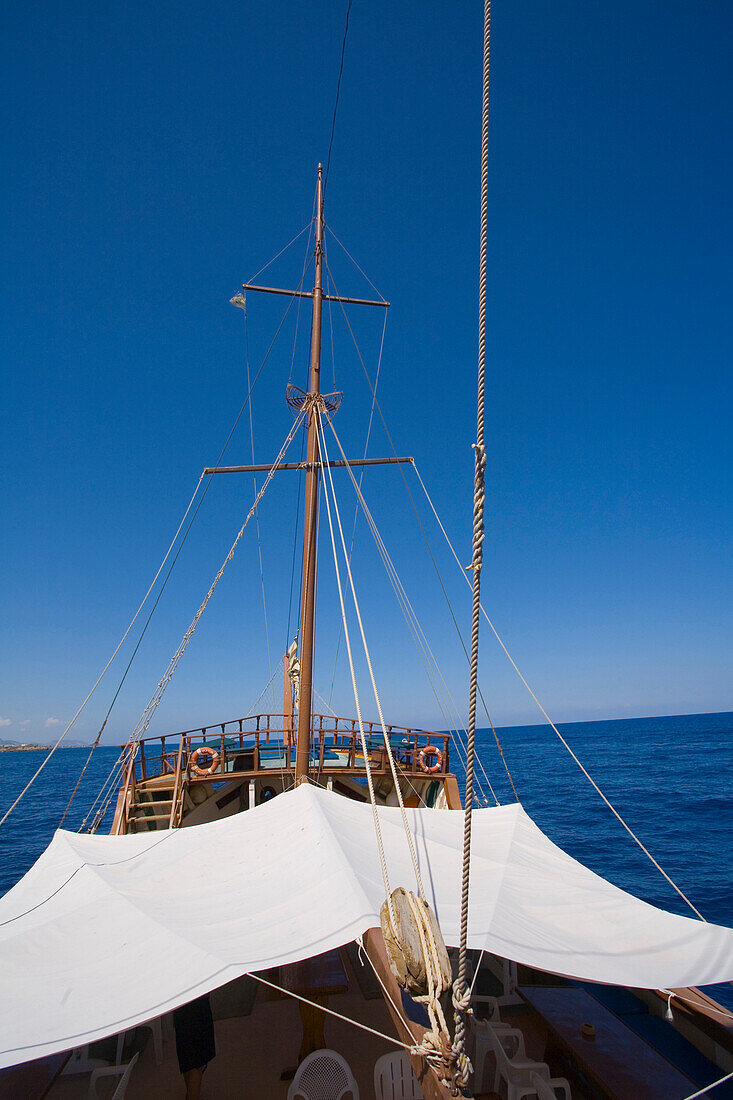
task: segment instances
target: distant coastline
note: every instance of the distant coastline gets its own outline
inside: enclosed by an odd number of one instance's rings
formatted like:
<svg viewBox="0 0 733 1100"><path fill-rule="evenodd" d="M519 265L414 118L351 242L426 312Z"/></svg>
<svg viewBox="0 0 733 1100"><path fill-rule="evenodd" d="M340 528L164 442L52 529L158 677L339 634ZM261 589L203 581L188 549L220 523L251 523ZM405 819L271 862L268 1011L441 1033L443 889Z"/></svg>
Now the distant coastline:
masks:
<svg viewBox="0 0 733 1100"><path fill-rule="evenodd" d="M50 751L51 746L47 745L29 743L29 744L12 745L8 744L0 744L0 752L34 751Z"/></svg>

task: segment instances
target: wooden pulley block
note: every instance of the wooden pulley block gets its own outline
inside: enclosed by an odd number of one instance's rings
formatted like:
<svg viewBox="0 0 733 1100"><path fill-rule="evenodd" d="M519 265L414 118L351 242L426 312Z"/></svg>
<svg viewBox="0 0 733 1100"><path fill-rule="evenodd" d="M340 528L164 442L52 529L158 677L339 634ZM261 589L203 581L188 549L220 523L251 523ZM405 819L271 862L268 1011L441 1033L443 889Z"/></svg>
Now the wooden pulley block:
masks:
<svg viewBox="0 0 733 1100"><path fill-rule="evenodd" d="M390 967L400 986L413 996L427 996L429 991L426 964L432 967L435 996L439 996L452 985L452 972L444 940L435 915L426 902L403 888L399 887L390 894L395 924L393 929L387 900L383 903L380 913L380 921ZM416 918L420 920L428 949L427 964L423 952L422 941ZM430 941L435 945L436 966Z"/></svg>

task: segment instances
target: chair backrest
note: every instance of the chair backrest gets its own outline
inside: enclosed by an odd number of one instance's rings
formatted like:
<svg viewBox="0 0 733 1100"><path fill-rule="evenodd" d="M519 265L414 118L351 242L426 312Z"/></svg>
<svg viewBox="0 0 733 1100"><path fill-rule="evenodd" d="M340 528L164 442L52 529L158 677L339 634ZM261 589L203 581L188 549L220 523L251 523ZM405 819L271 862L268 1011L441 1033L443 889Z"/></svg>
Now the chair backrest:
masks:
<svg viewBox="0 0 733 1100"><path fill-rule="evenodd" d="M112 1096L111 1100L123 1100L132 1072L139 1057L139 1051L133 1057L128 1064Z"/></svg>
<svg viewBox="0 0 733 1100"><path fill-rule="evenodd" d="M422 1100L423 1094L418 1081L413 1072L407 1053L403 1050L389 1053L379 1058L375 1065L374 1072L374 1089L376 1100Z"/></svg>
<svg viewBox="0 0 733 1100"><path fill-rule="evenodd" d="M288 1100L345 1100L349 1096L354 1100L359 1100L358 1087L348 1064L340 1054L332 1050L323 1049L314 1052L307 1056L298 1068L288 1091Z"/></svg>
<svg viewBox="0 0 733 1100"><path fill-rule="evenodd" d="M517 1058L523 1060L525 1057L523 1033L519 1030L504 1027L500 1030L489 1029L488 1036L489 1042L497 1061L497 1065L505 1070L510 1070L512 1061Z"/></svg>
<svg viewBox="0 0 733 1100"><path fill-rule="evenodd" d="M557 1087L561 1088L563 1092L563 1096L564 1100L571 1100L571 1093L569 1084L565 1078L556 1078L548 1081L535 1072L530 1075L530 1082L535 1089L537 1094L538 1100L558 1100Z"/></svg>

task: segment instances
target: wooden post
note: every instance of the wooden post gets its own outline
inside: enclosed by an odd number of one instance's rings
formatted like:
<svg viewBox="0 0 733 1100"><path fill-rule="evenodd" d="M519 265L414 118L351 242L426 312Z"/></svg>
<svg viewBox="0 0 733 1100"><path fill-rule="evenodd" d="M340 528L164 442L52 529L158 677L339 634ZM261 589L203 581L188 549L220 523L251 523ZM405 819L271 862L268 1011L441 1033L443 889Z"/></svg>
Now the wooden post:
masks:
<svg viewBox="0 0 733 1100"><path fill-rule="evenodd" d="M283 656L284 667L284 745L291 746L293 739L293 698L292 685L290 677L290 651Z"/></svg>
<svg viewBox="0 0 733 1100"><path fill-rule="evenodd" d="M313 402L308 413L307 461L302 581L302 611L300 637L300 651L301 661L296 758L296 785L308 778L310 750L314 630L316 583L316 550L319 446L318 439L318 412ZM313 400L320 392L320 370L322 303L323 219L323 192L322 165L318 164L318 173L315 238L315 275L313 292L309 395Z"/></svg>

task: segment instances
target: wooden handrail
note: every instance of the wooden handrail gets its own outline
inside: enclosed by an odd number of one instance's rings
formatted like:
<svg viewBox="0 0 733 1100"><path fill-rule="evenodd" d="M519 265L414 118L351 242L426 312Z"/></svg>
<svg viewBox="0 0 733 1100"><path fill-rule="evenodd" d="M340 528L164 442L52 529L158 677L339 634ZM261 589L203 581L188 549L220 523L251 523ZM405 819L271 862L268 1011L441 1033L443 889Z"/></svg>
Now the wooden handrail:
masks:
<svg viewBox="0 0 733 1100"><path fill-rule="evenodd" d="M292 747L286 744L287 720L285 715L261 714L180 733L175 770L177 777L179 765L191 780L188 763L183 767L183 752L190 752L195 742L211 745L216 739L219 756L219 763L215 778L228 776L227 765L234 755L252 748L254 759L254 770L259 771L261 745L280 747L284 756L284 766L290 770L293 758ZM357 756L360 751L360 735L356 720L327 715L317 715L314 743L319 768L327 770L326 750L333 748L347 753L346 768L357 769ZM442 762L439 774L449 774L450 735L389 724L386 729L402 768L418 773L420 749L428 745L442 745ZM140 742L140 779L144 780L173 771L172 753L166 753L166 738L171 734L148 738ZM381 725L367 720L363 725L369 751L375 751L382 742ZM145 753L145 743L160 742L161 754ZM244 729L244 724L250 721L255 726L248 731Z"/></svg>
<svg viewBox="0 0 733 1100"><path fill-rule="evenodd" d="M226 727L234 727L228 736L232 736L239 732L246 736L247 732L243 727L244 723L250 722L263 732L270 726L272 732L286 728L285 714L259 714L225 721L212 723L207 727L199 727L162 735L156 735L141 739L138 744L142 745L150 741L160 741L167 737L174 737L178 738L182 735L201 735L204 739L208 731L215 728L226 731ZM338 732L353 733L358 731L357 719L340 717L333 715L314 715L314 721L318 720L320 728L327 732ZM411 735L417 733L422 736L431 737L442 736L436 731L419 729L391 724L386 727L389 734ZM372 733L376 724L378 727L377 732L381 732L381 726L373 721L363 723ZM279 719L278 725L274 727L271 719ZM254 734L254 727L249 733ZM347 728L342 731L342 725ZM263 726L262 719L266 720Z"/></svg>

